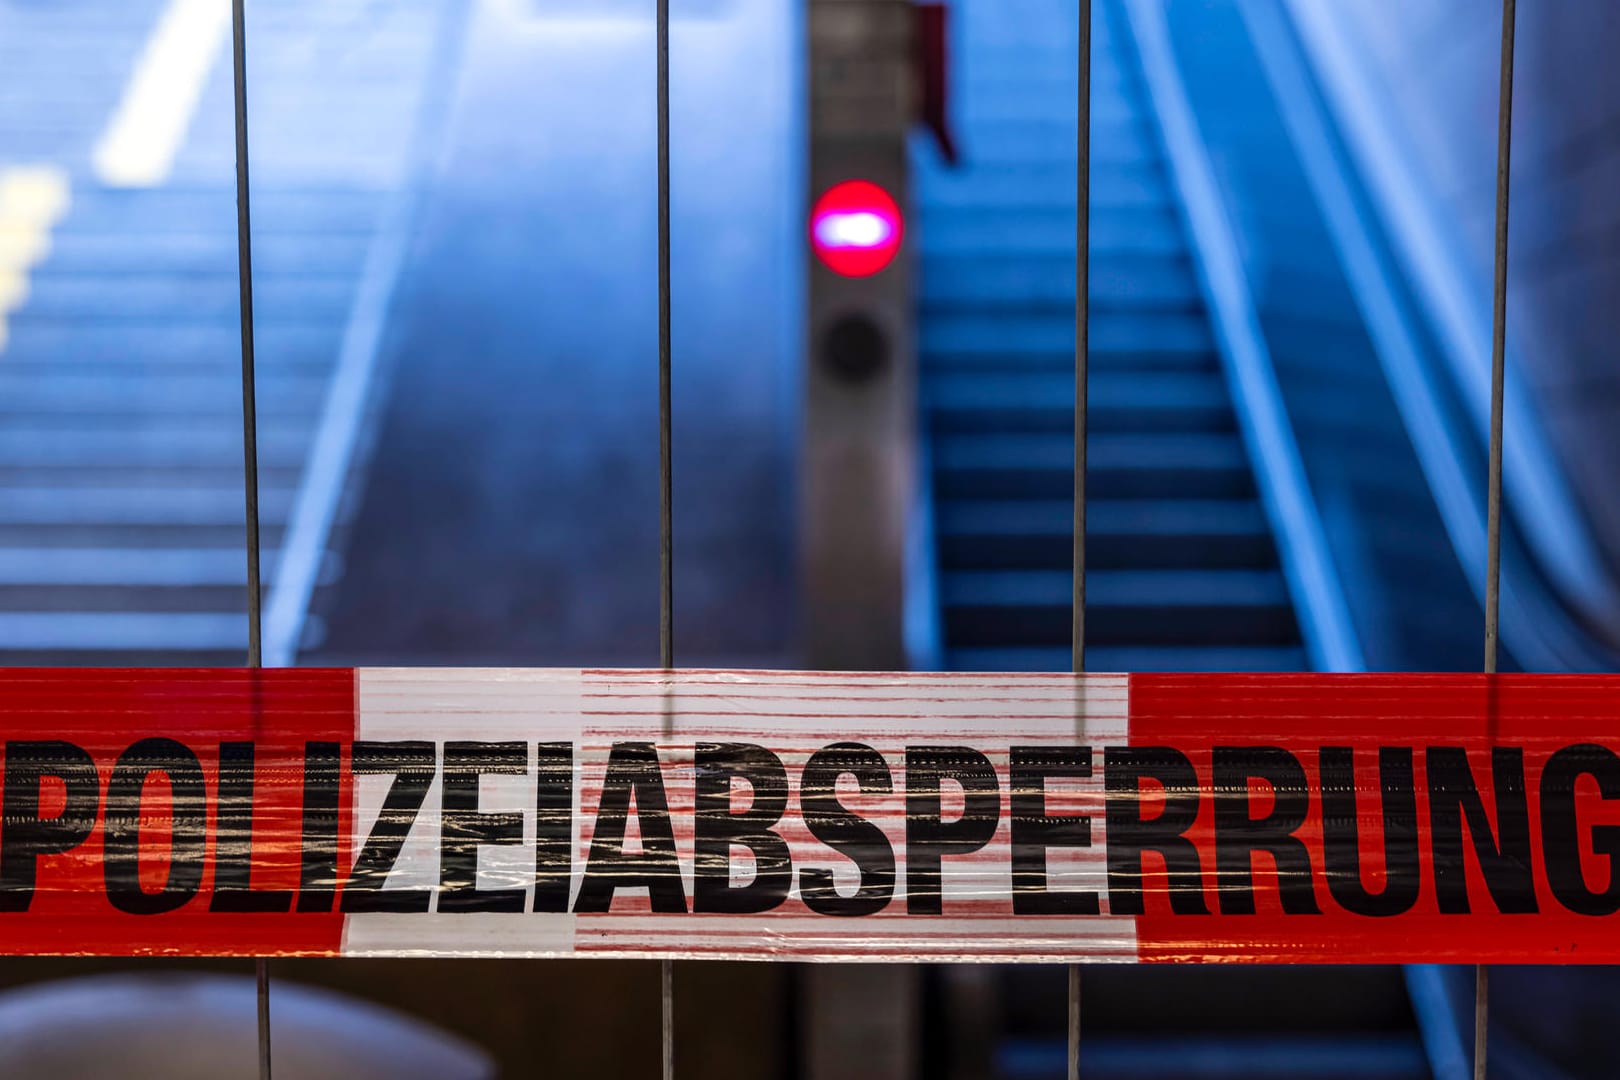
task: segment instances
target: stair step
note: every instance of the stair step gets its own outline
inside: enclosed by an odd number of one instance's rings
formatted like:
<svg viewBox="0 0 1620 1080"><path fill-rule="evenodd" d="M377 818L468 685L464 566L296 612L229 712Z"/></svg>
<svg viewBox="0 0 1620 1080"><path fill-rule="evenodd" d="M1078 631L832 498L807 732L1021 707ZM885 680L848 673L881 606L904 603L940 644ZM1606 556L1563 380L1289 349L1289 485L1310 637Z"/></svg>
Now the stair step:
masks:
<svg viewBox="0 0 1620 1080"><path fill-rule="evenodd" d="M1072 311L1076 290L1076 266L1072 255L993 254L923 257L920 273L922 310L925 317L933 311L955 308ZM1096 312L1191 309L1201 303L1201 295L1189 261L1180 257L1095 255L1090 270L1090 297Z"/></svg>
<svg viewBox="0 0 1620 1080"><path fill-rule="evenodd" d="M1276 556L1265 514L1254 500L1203 501L1096 499L1087 501L1087 565L1101 570L1126 567L1157 568L1198 565L1213 567L1274 567ZM1067 500L979 500L943 502L936 507L937 549L941 566L948 568L1065 568L1072 557L1072 503Z"/></svg>
<svg viewBox="0 0 1620 1080"><path fill-rule="evenodd" d="M59 235L98 234L130 238L194 233L202 228L232 236L236 217L235 190L229 183L199 187L178 184L155 188L76 187L70 209L56 229ZM345 189L332 185L298 188L276 187L258 180L256 173L252 196L255 243L261 234L366 235L375 230L383 210L385 195L374 189Z"/></svg>
<svg viewBox="0 0 1620 1080"><path fill-rule="evenodd" d="M242 613L153 613L112 610L95 612L0 612L0 651L38 651L145 650L158 652L212 650L244 651L247 644L246 616Z"/></svg>
<svg viewBox="0 0 1620 1080"><path fill-rule="evenodd" d="M1074 378L1070 372L943 372L926 379L922 396L935 432L1072 432L1074 424ZM1133 372L1106 369L1088 376L1088 422L1091 433L1122 431L1232 431L1233 415L1224 382L1218 373L1166 371Z"/></svg>
<svg viewBox="0 0 1620 1080"><path fill-rule="evenodd" d="M0 546L17 549L86 549L119 550L209 549L216 548L241 552L244 540L244 512L235 521L227 523L194 524L166 521L152 524L109 522L18 524L0 522ZM267 551L282 544L284 528L278 521L266 520L261 523L261 543Z"/></svg>
<svg viewBox="0 0 1620 1080"><path fill-rule="evenodd" d="M245 619L245 571L242 582L199 581L189 584L162 582L79 582L46 580L20 583L0 581L0 611L23 612L38 616L107 611L136 612L153 616L180 614L231 614Z"/></svg>
<svg viewBox="0 0 1620 1080"><path fill-rule="evenodd" d="M1221 499L1253 497L1254 486L1244 449L1236 434L1141 435L1102 433L1088 440L1088 492L1093 499L1134 498ZM1073 438L1059 434L946 435L935 445L934 462L936 498L1064 498L1073 495Z"/></svg>
<svg viewBox="0 0 1620 1080"><path fill-rule="evenodd" d="M38 364L66 370L77 364L130 366L139 369L160 370L170 366L201 367L224 371L239 369L241 341L234 319L225 324L172 319L133 325L104 322L89 323L31 318L26 309L10 319L10 337L4 351L5 365ZM343 327L329 321L318 326L275 320L273 311L268 319L255 321L258 353L266 371L277 365L315 367L332 364L339 349Z"/></svg>
<svg viewBox="0 0 1620 1080"><path fill-rule="evenodd" d="M146 430L110 431L95 425L61 426L46 430L20 430L12 426L0 430L0 467L25 466L94 466L118 462L135 467L176 467L201 461L224 462L241 456L241 431L220 423L201 426L158 425ZM310 432L278 426L263 427L258 435L261 460L271 466L290 466L300 462L310 440Z"/></svg>
<svg viewBox="0 0 1620 1080"><path fill-rule="evenodd" d="M194 222L190 230L143 237L135 244L127 237L109 233L53 233L48 261L35 271L39 276L74 273L101 274L116 283L118 274L224 274L235 280L237 251L235 232L223 221L220 229L201 231ZM371 240L370 233L342 233L332 234L273 232L261 236L256 227L253 246L255 280L290 274L356 274L363 265Z"/></svg>
<svg viewBox="0 0 1620 1080"><path fill-rule="evenodd" d="M246 559L241 547L187 548L64 548L34 549L0 548L0 586L34 585L69 586L133 586L189 588L203 586L246 586ZM280 553L266 548L260 553L267 581L273 575Z"/></svg>
<svg viewBox="0 0 1620 1080"><path fill-rule="evenodd" d="M133 372L81 374L71 367L65 371L21 370L10 364L0 364L0 419L14 416L142 414L169 417L241 413L241 378L228 375L166 375L161 378L142 377ZM318 374L276 373L257 377L258 409L261 418L283 415L306 416L320 408L326 396L327 380Z"/></svg>
<svg viewBox="0 0 1620 1080"><path fill-rule="evenodd" d="M238 283L234 272L199 275L143 275L65 274L48 271L33 274L26 310L31 319L79 320L92 322L136 320L142 323L169 315L189 321L204 320L228 323L238 318L239 302ZM356 283L349 277L300 276L258 275L255 281L255 315L284 313L302 322L343 322L351 306Z"/></svg>
<svg viewBox="0 0 1620 1080"><path fill-rule="evenodd" d="M143 487L131 485L110 487L0 487L0 525L242 525L246 509L240 480L234 487ZM279 523L289 514L295 493L289 488L265 487L261 481L260 512L265 521Z"/></svg>

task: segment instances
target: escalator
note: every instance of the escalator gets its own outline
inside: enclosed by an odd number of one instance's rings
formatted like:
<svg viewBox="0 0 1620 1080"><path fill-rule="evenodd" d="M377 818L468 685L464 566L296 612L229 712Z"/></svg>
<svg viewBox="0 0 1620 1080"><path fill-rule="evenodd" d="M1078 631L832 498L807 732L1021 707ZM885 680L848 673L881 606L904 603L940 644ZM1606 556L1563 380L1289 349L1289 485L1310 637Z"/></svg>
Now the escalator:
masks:
<svg viewBox="0 0 1620 1080"><path fill-rule="evenodd" d="M1073 16L1065 5L1003 5L980 1L960 4L964 166L953 170L920 160L917 201L921 216L920 383L931 464L943 636L949 667L967 670L1062 670L1069 667L1075 249ZM1104 6L1094 25L1092 229L1087 594L1089 667L1108 671L1300 670L1307 664L1290 596L1231 399L1148 102L1122 29Z"/></svg>
<svg viewBox="0 0 1620 1080"><path fill-rule="evenodd" d="M1456 307L1467 279L1445 274L1443 210L1412 236L1411 186L1378 143L1364 88L1350 85L1328 4L1222 4L1204 0L1098 0L1094 34L1087 657L1091 670L1479 670L1487 433L1480 391L1489 346ZM1071 4L958 0L955 38L963 167L948 170L922 148L915 154L921 219L920 378L941 657L953 668L1063 670L1069 666L1076 24ZM1466 1077L1472 1017L1471 968L1350 968L1088 972L1082 1063L1088 1077ZM1617 667L1615 585L1513 377L1503 538L1503 669L1599 672ZM1508 1077L1609 1076L1610 1063L1592 1049L1607 1030L1604 972L1518 968L1493 983L1491 1071ZM1005 1077L1061 1077L1065 1065L1062 973L1019 969L1000 975L998 1072ZM1488 289L1472 322L1489 328Z"/></svg>
<svg viewBox="0 0 1620 1080"><path fill-rule="evenodd" d="M1093 31L1087 622L1087 666L1104 671L1298 671L1323 663L1308 641L1320 620L1308 601L1276 492L1282 466L1338 468L1343 483L1330 489L1322 550L1343 553L1349 521L1364 572L1386 574L1381 586L1357 591L1352 633L1395 610L1391 590L1423 597L1428 617L1472 607L1452 552L1410 543L1413 529L1440 528L1367 340L1340 306L1343 296L1297 266L1252 301L1260 351L1291 334L1344 345L1318 353L1343 402L1361 401L1360 421L1378 420L1349 445L1306 444L1292 463L1260 456L1251 381L1234 362L1230 305L1217 317L1210 255L1187 205L1186 162L1174 159L1163 127L1163 87L1151 86L1125 4L1098 3ZM920 230L920 388L941 651L946 666L961 670L1066 670L1070 664L1075 238L1075 18L1072 4L962 0L955 6L961 166L947 167L922 147L914 154ZM1420 1078L1434 1075L1401 970L1393 967L1103 970L1087 975L1083 1075L1104 1080L1170 1077ZM1009 969L999 979L997 1074L1010 1078L1062 1077L1065 1066L1062 972ZM1281 199L1261 211L1326 246L1326 233ZM1424 654L1438 668L1461 662L1461 636ZM1275 400L1297 404L1303 380L1281 380ZM1401 531L1383 520L1416 502ZM1398 645L1422 634L1389 631L1380 640ZM1304 391L1328 402L1319 378Z"/></svg>

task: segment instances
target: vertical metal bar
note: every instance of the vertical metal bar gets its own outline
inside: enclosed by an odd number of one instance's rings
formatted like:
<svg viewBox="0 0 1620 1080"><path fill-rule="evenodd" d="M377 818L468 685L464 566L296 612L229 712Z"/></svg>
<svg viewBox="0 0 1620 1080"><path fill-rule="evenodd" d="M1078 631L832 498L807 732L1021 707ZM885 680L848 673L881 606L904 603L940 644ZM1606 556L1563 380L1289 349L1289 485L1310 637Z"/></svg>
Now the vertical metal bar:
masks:
<svg viewBox="0 0 1620 1080"><path fill-rule="evenodd" d="M1072 670L1077 674L1085 672L1085 558L1089 327L1090 108L1092 0L1079 0L1077 151L1076 190L1075 407L1072 576ZM1070 1080L1078 1080L1081 1006L1081 972L1079 964L1071 964L1068 975L1068 1026L1067 1075Z"/></svg>
<svg viewBox="0 0 1620 1080"><path fill-rule="evenodd" d="M670 260L669 58L669 0L657 0L656 31L657 89L658 259L660 519L660 664L666 671L674 667L672 484L671 302ZM660 963L661 1037L661 1074L664 1080L674 1080L673 964L667 958ZM666 706L664 721L666 739L672 732L672 715Z"/></svg>
<svg viewBox="0 0 1620 1080"><path fill-rule="evenodd" d="M271 1050L270 1001L270 976L268 958L257 958L255 965L257 998L258 1046L259 1074L261 1080L271 1080L272 1073Z"/></svg>
<svg viewBox="0 0 1620 1080"><path fill-rule="evenodd" d="M1487 549L1484 669L1488 675L1497 671L1498 658L1501 539L1504 380L1505 368L1512 107L1516 10L1516 0L1503 0L1499 89L1498 146L1496 189L1496 223L1493 312L1493 342L1487 512ZM1489 972L1484 964L1476 966L1474 1053L1474 1077L1483 1080L1487 1074L1488 1006Z"/></svg>
<svg viewBox="0 0 1620 1080"><path fill-rule="evenodd" d="M256 415L255 350L252 271L244 0L233 0L233 51L235 116L237 221L241 346L241 366L248 603L248 666L256 668L262 665L261 636L260 532Z"/></svg>
<svg viewBox="0 0 1620 1080"><path fill-rule="evenodd" d="M248 667L256 669L262 667L262 604L256 398L255 350L251 241L250 175L247 104L246 37L244 0L233 0L233 73L241 364L245 516L247 569ZM260 1080L270 1080L272 1073L268 959L261 957L255 963L258 1041L258 1065Z"/></svg>

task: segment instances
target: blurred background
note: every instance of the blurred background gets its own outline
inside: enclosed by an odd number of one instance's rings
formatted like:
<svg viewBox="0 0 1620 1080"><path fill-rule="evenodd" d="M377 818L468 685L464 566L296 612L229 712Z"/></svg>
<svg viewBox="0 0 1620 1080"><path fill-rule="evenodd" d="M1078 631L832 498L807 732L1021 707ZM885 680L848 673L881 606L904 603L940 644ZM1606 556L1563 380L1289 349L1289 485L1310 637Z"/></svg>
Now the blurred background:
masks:
<svg viewBox="0 0 1620 1080"><path fill-rule="evenodd" d="M1500 6L1485 0L1095 0L1092 93L1088 658L1092 670L1478 670L1481 658ZM1066 670L1069 664L1078 20L1075 0L671 0L676 657L681 666ZM657 310L652 3L627 0L248 0L247 14L267 664L650 665L657 663ZM229 0L0 0L0 661L10 664L240 664L246 644ZM1620 327L1620 20L1613 0L1556 0L1519 12L1505 456L1503 667L1540 671L1612 671L1620 654L1620 370L1612 344ZM682 965L677 974L679 1073L712 1077L1043 1078L1063 1075L1064 973L1050 969ZM1438 968L1206 968L1088 970L1083 1077L1467 1077L1473 972ZM278 1047L341 1015L355 1043L287 1075L464 1075L646 1077L657 1065L658 999L654 964L356 961L278 961ZM252 1076L252 1030L242 965L21 959L0 964L0 1029L86 1042L74 1008L103 1018L106 1061L163 1024L212 1029ZM1493 978L1492 1076L1610 1076L1614 978L1609 971L1520 969ZM876 184L885 199L825 200L845 180ZM416 1066L375 1064L416 1038ZM0 1072L37 1075L39 1059L10 1058Z"/></svg>

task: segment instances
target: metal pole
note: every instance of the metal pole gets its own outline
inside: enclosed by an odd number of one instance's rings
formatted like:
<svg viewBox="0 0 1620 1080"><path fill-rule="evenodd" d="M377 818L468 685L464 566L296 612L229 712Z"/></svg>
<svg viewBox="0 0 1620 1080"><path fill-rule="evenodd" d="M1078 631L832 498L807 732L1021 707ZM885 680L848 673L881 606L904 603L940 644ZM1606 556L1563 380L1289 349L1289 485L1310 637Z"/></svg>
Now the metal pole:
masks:
<svg viewBox="0 0 1620 1080"><path fill-rule="evenodd" d="M1075 410L1072 573L1072 670L1077 674L1085 672L1085 548L1089 341L1088 326L1089 296L1090 120L1091 42L1092 0L1079 0L1078 67L1076 272L1075 359ZM1079 964L1070 964L1068 976L1068 1024L1067 1075L1070 1080L1078 1080L1081 1006L1081 972Z"/></svg>
<svg viewBox="0 0 1620 1080"><path fill-rule="evenodd" d="M668 671L674 668L673 591L671 332L669 104L669 0L657 0L657 78L658 274L659 359L660 561L660 666ZM661 1074L664 1080L674 1080L673 965L667 958L660 964L661 1031ZM667 707L664 716L665 737L672 734L672 717Z"/></svg>
<svg viewBox="0 0 1620 1080"><path fill-rule="evenodd" d="M245 513L247 570L248 666L256 670L262 666L261 623L260 522L256 417L256 383L251 238L250 186L244 0L233 0L233 62L237 220ZM256 977L259 1075L262 1080L270 1080L272 1073L268 959L261 957L255 963Z"/></svg>
<svg viewBox="0 0 1620 1080"><path fill-rule="evenodd" d="M1488 674L1496 673L1498 658L1502 488L1503 416L1506 335L1512 104L1516 0L1504 0L1500 66L1493 320L1493 342L1487 512L1487 549L1484 670ZM1488 1002L1489 972L1484 964L1476 966L1474 1073L1476 1080L1484 1080L1487 1074Z"/></svg>

